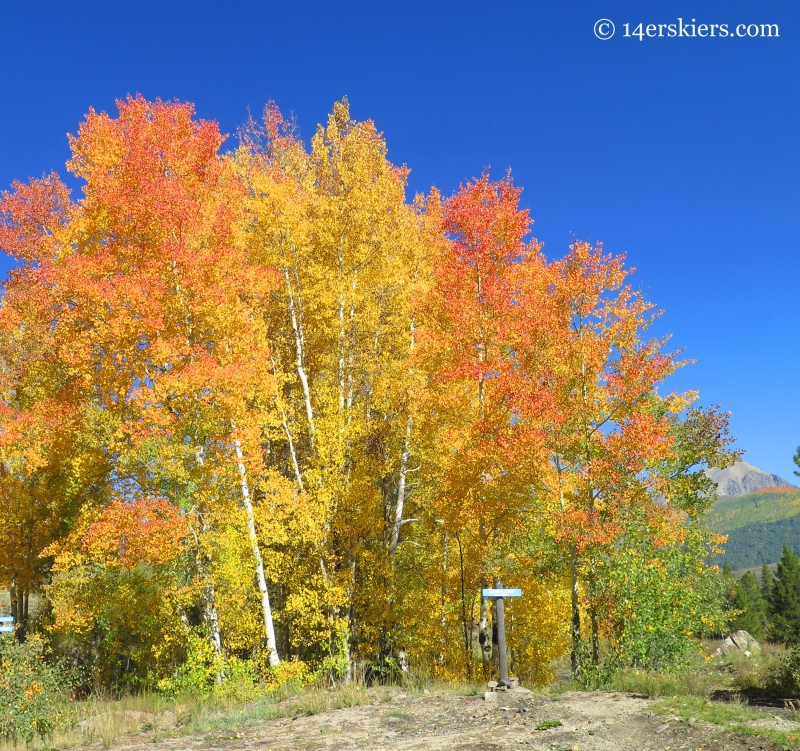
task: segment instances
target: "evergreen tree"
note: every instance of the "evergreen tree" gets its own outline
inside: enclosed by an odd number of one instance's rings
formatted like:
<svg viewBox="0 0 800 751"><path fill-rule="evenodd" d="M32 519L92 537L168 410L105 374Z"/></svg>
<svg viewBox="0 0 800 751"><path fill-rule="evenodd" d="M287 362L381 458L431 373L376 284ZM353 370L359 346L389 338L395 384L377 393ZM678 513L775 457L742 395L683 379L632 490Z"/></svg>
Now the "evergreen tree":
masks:
<svg viewBox="0 0 800 751"><path fill-rule="evenodd" d="M736 631L741 629L746 631L759 640L763 638L767 626L766 607L757 579L751 572L747 572L736 582L733 596L730 603L733 611L738 613L731 620L731 630Z"/></svg>
<svg viewBox="0 0 800 751"><path fill-rule="evenodd" d="M722 588L727 609L731 609L733 606L733 600L736 588L736 578L729 563L725 561L721 574Z"/></svg>
<svg viewBox="0 0 800 751"><path fill-rule="evenodd" d="M761 594L765 604L766 613L769 613L769 607L770 597L774 583L774 577L767 564L763 564L761 572L761 582L760 586L761 590Z"/></svg>
<svg viewBox="0 0 800 751"><path fill-rule="evenodd" d="M770 597L770 608L772 619L770 634L771 640L792 645L800 644L800 561L784 544L782 558L778 564L775 578Z"/></svg>
<svg viewBox="0 0 800 751"><path fill-rule="evenodd" d="M767 634L769 633L772 620L772 589L775 584L775 578L772 573L772 569L766 563L761 566L761 597L764 602L764 614L767 624Z"/></svg>

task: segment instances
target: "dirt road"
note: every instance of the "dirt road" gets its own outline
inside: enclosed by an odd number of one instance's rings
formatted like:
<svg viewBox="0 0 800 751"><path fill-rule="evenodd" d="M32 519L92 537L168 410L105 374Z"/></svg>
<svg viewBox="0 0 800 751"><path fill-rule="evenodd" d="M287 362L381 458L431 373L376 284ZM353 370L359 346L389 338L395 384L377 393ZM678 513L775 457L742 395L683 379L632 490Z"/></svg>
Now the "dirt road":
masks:
<svg viewBox="0 0 800 751"><path fill-rule="evenodd" d="M399 694L386 701L314 715L280 719L232 732L176 737L155 741L144 735L130 736L116 747L132 751L195 751L200 748L227 751L258 749L273 751L345 751L365 749L387 751L499 751L503 749L538 749L549 751L690 751L768 749L771 743L762 738L720 732L720 727L702 722L690 723L650 712L651 701L623 694L574 692L550 697L531 695L500 694L489 702L481 696L433 696L411 697ZM800 726L778 717L773 721L784 728Z"/></svg>

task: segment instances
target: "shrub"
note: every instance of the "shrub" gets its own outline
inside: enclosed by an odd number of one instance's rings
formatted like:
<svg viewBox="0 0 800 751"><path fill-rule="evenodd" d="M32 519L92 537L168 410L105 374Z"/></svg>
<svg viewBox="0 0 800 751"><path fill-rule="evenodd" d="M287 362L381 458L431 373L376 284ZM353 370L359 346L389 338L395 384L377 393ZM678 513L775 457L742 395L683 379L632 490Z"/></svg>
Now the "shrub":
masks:
<svg viewBox="0 0 800 751"><path fill-rule="evenodd" d="M294 659L287 661L283 661L276 666L271 668L267 678L267 685L270 691L275 691L286 687L301 688L315 681L315 677L307 664L299 660Z"/></svg>
<svg viewBox="0 0 800 751"><path fill-rule="evenodd" d="M0 735L15 742L20 740L30 744L36 736L47 738L56 730L71 725L75 718L70 696L75 680L62 663L50 663L45 656L45 644L39 635L30 635L22 645L12 637L0 637L0 731Z"/></svg>
<svg viewBox="0 0 800 751"><path fill-rule="evenodd" d="M257 698L263 694L265 689L252 662L248 660L243 660L236 657L230 657L225 661L224 672L224 680L214 685L212 692L215 697L239 703L244 703Z"/></svg>
<svg viewBox="0 0 800 751"><path fill-rule="evenodd" d="M789 653L789 654L777 663L770 672L766 681L768 689L774 693L778 693L784 696L795 696L800 695L800 646L796 646Z"/></svg>
<svg viewBox="0 0 800 751"><path fill-rule="evenodd" d="M657 671L683 669L700 650L699 635L721 631L725 620L719 583L714 571L702 564L707 552L703 531L690 526L684 546L664 545L660 549L643 539L640 546L618 551L613 559L608 561L605 575L608 581L605 602L600 608L606 619L610 644L619 666Z"/></svg>
<svg viewBox="0 0 800 751"><path fill-rule="evenodd" d="M195 628L188 633L186 646L185 661L169 676L161 679L156 682L157 691L166 697L172 697L186 693L209 693L224 673L224 659L216 654L210 641L201 628Z"/></svg>

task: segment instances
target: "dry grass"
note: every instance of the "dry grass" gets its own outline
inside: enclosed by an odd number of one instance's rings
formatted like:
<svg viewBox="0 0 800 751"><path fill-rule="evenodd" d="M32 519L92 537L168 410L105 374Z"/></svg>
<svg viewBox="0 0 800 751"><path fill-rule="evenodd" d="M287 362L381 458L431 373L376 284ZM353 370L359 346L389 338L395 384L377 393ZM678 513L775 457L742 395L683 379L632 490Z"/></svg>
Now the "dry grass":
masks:
<svg viewBox="0 0 800 751"><path fill-rule="evenodd" d="M390 702L399 694L411 695L436 694L475 694L484 689L476 685L444 685L431 682L409 681L401 687L366 687L363 682L357 681L345 686L299 688L295 686L285 686L271 692L264 691L260 697L250 702L206 695L189 695L168 699L156 694L145 694L116 699L95 697L75 703L75 725L47 739L37 739L32 749L67 749L82 745L99 742L105 750L111 748L126 736L145 733L151 740L178 735L204 733L233 733L236 729L260 724L277 718L319 714L328 711L378 702ZM0 751L20 750L12 742L0 740Z"/></svg>
<svg viewBox="0 0 800 751"><path fill-rule="evenodd" d="M703 652L696 655L683 669L668 671L645 670L632 668L623 669L612 675L602 688L638 694L655 699L675 696L708 697L714 690L727 689L741 690L766 688L769 673L787 651L781 646L764 644L761 651L748 658L742 652L716 656L715 651L722 641L706 641L703 646ZM550 691L582 690L581 684L567 678L561 685L555 684ZM564 663L561 667L560 673L566 672L568 666Z"/></svg>
<svg viewBox="0 0 800 751"><path fill-rule="evenodd" d="M66 749L98 741L107 750L126 736L145 733L152 740L175 735L205 733L233 733L236 729L255 725L278 718L308 715L380 701L389 703L400 693L411 695L475 695L485 690L482 683L441 684L425 676L404 674L399 686L367 687L362 677L347 686L299 688L295 685L288 685L270 692L263 688L222 697L214 695L187 695L169 699L157 694L145 694L121 698L93 697L75 704L75 725L46 740L38 739L33 748ZM683 702L681 709L708 717L721 711L729 724L742 709L731 705L724 709L705 704L712 690L762 688L769 669L782 655L784 650L766 645L762 653L749 658L738 654L720 657L713 656L717 643L710 642L686 669L675 672L646 671L630 669L617 672L606 688L661 699ZM568 682L553 684L548 693L555 700L560 690L581 688L576 683ZM0 740L0 751L11 751L13 744Z"/></svg>

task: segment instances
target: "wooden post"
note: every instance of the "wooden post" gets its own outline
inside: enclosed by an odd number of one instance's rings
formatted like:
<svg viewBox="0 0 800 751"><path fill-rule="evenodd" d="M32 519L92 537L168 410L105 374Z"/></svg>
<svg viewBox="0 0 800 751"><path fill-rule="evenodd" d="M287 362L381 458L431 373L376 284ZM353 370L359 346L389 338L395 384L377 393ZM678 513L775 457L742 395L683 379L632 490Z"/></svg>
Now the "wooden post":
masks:
<svg viewBox="0 0 800 751"><path fill-rule="evenodd" d="M499 596L496 600L496 611L498 634L498 651L500 675L498 686L512 687L508 676L504 610L504 598ZM502 583L498 582L496 586L498 589L502 589Z"/></svg>
<svg viewBox="0 0 800 751"><path fill-rule="evenodd" d="M497 687L511 688L511 682L508 675L506 641L504 614L504 597L521 597L521 590L517 588L503 588L499 580L494 588L484 588L481 593L483 598L491 598L495 600L495 609L497 633L497 641L500 675Z"/></svg>

